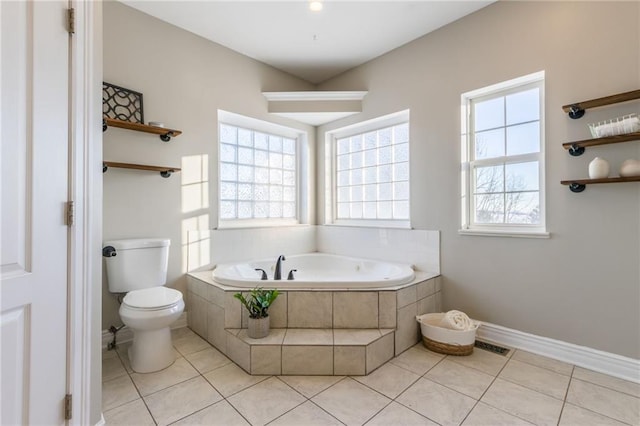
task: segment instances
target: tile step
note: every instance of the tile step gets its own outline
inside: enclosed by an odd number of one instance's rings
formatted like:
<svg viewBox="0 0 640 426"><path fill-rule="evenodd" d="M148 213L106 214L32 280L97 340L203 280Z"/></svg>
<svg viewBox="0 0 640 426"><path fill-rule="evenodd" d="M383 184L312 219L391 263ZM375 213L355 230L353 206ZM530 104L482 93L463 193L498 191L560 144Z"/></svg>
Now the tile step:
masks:
<svg viewBox="0 0 640 426"><path fill-rule="evenodd" d="M368 374L392 358L394 354L394 329L272 329L267 337L260 339L248 338L247 329L227 329L227 356L251 375L364 375Z"/></svg>

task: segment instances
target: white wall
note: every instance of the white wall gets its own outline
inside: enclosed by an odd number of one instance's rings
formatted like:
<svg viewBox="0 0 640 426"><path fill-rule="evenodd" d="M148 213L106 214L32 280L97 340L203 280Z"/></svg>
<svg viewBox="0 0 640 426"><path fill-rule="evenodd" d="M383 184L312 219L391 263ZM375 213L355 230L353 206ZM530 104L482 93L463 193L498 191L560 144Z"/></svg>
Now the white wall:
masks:
<svg viewBox="0 0 640 426"><path fill-rule="evenodd" d="M314 129L283 118L268 115L266 102L261 91L289 91L314 89L310 84L116 2L108 1L104 3L104 80L143 93L145 121L162 121L169 127L183 130L182 135L165 144L156 136L111 127L104 134L104 159L108 161L182 167L183 171L165 180L157 173L111 168L104 176L104 239L159 236L172 238L167 285L186 292L186 229L212 229L217 223L217 109L224 110L309 131L311 151L315 150ZM108 291L103 277L103 329L120 324L116 299ZM204 157L207 165L203 175L198 167ZM202 181L202 186L184 184Z"/></svg>
<svg viewBox="0 0 640 426"><path fill-rule="evenodd" d="M591 110L579 121L570 120L561 110L562 105L640 88L640 2L499 2L320 85L320 90L369 90L363 104L363 113L319 128L318 141L324 140L325 131L407 108L411 109L411 215L414 228L440 230L445 307L464 310L473 317L512 328L639 359L640 353L640 184L632 183L588 186L585 192L576 195L558 183L562 179L586 177L588 162L597 155L610 160L614 172L625 158L640 158L640 141L590 149L581 157L571 158L561 146L562 142L589 138L587 123L640 111L640 102ZM546 140L547 222L552 238L539 240L459 235L460 217L460 97L462 93L541 70L546 70ZM318 143L318 171L323 170L324 146ZM319 207L323 205L323 179L318 180Z"/></svg>

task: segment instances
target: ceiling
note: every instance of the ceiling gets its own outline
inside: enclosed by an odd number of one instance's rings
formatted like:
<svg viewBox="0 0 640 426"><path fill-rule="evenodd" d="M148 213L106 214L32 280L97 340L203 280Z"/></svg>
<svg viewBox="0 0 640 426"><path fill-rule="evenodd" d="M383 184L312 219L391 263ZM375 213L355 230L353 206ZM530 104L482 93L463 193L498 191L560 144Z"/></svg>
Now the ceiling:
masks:
<svg viewBox="0 0 640 426"><path fill-rule="evenodd" d="M463 0L433 1L420 0L406 1L324 0L322 12L310 12L308 0L271 1L265 0L258 1L232 0L189 1L119 0L127 5L255 59L315 84L320 83L396 48L486 6L494 1Z"/></svg>

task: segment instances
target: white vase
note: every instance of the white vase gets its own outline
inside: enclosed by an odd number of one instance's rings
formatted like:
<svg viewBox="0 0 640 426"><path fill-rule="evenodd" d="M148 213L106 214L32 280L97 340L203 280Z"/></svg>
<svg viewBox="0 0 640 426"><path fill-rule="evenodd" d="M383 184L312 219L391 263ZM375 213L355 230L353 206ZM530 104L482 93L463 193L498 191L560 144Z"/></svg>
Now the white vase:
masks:
<svg viewBox="0 0 640 426"><path fill-rule="evenodd" d="M257 319L249 317L248 322L248 328L247 333L250 338L258 339L266 337L270 331L270 317L266 316L268 317L258 318Z"/></svg>
<svg viewBox="0 0 640 426"><path fill-rule="evenodd" d="M640 176L640 160L628 159L623 162L620 168L619 173L621 177L625 177Z"/></svg>
<svg viewBox="0 0 640 426"><path fill-rule="evenodd" d="M590 179L597 179L606 178L609 176L610 166L607 160L603 159L599 157L596 157L589 163L588 172Z"/></svg>

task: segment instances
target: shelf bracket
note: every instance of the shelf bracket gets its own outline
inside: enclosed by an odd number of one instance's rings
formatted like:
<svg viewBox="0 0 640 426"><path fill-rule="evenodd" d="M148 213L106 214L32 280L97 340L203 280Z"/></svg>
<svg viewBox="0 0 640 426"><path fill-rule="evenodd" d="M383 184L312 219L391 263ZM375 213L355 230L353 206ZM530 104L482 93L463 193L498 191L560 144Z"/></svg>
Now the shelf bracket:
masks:
<svg viewBox="0 0 640 426"><path fill-rule="evenodd" d="M169 133L159 135L160 139L164 142L168 142L171 140L171 136L173 136L173 133L171 132L167 132Z"/></svg>
<svg viewBox="0 0 640 426"><path fill-rule="evenodd" d="M579 105L573 104L575 105L571 105L570 110L568 114L571 119L578 119L584 116L585 112L586 111L578 106Z"/></svg>
<svg viewBox="0 0 640 426"><path fill-rule="evenodd" d="M102 122L102 131L105 132L108 128L108 124L107 126L106 120L103 119Z"/></svg>
<svg viewBox="0 0 640 426"><path fill-rule="evenodd" d="M569 185L569 188L571 192L578 193L582 192L585 190L586 186L585 184L581 184L577 183L574 182Z"/></svg>
<svg viewBox="0 0 640 426"><path fill-rule="evenodd" d="M103 162L102 168L102 172L105 173L107 172L108 168L108 166Z"/></svg>
<svg viewBox="0 0 640 426"><path fill-rule="evenodd" d="M169 178L172 174L175 171L173 170L165 170L160 172L161 177L165 178Z"/></svg>
<svg viewBox="0 0 640 426"><path fill-rule="evenodd" d="M581 156L585 151L585 147L578 146L577 144L572 144L568 151L571 156Z"/></svg>

